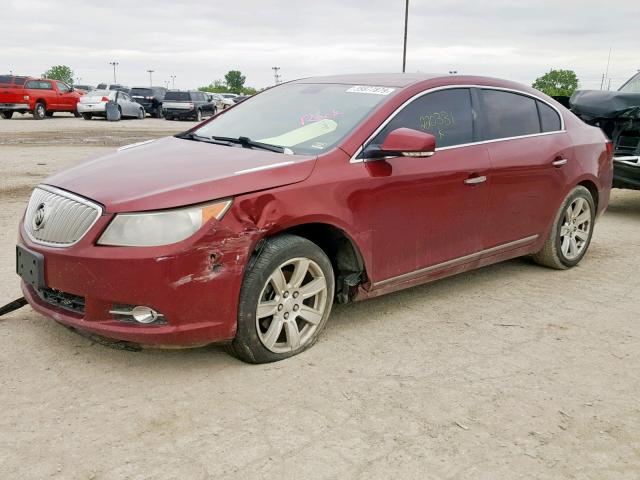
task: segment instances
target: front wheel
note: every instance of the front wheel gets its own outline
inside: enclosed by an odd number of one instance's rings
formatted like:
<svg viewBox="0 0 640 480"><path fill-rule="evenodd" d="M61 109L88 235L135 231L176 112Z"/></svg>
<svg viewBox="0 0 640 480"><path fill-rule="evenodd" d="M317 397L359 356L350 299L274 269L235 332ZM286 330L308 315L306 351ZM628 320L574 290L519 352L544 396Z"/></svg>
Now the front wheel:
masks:
<svg viewBox="0 0 640 480"><path fill-rule="evenodd" d="M11 119L12 117L14 112L12 111L2 111L4 112L0 112L0 116L4 119Z"/></svg>
<svg viewBox="0 0 640 480"><path fill-rule="evenodd" d="M139 110L137 118L140 119L145 119L146 115L145 110L141 108Z"/></svg>
<svg viewBox="0 0 640 480"><path fill-rule="evenodd" d="M551 231L542 249L533 256L534 261L545 266L557 269L568 269L578 264L587 252L592 237L596 211L595 203L589 190L582 186L576 186L565 199L556 215Z"/></svg>
<svg viewBox="0 0 640 480"><path fill-rule="evenodd" d="M304 351L315 343L331 312L335 287L332 264L322 249L312 242L301 237L287 234L269 239L256 257L251 259L241 288L236 337L229 346L229 352L241 360L251 363L263 363L281 360Z"/></svg>

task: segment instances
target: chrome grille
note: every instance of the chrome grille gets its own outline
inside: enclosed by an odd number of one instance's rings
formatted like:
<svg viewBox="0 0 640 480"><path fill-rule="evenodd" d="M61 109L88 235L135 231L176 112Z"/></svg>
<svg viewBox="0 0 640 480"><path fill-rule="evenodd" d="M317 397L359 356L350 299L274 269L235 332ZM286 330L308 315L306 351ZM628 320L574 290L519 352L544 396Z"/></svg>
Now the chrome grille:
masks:
<svg viewBox="0 0 640 480"><path fill-rule="evenodd" d="M38 186L32 193L25 216L24 227L29 238L36 243L50 246L63 247L72 245L81 239L102 214L102 208L93 202L54 187L46 186Z"/></svg>

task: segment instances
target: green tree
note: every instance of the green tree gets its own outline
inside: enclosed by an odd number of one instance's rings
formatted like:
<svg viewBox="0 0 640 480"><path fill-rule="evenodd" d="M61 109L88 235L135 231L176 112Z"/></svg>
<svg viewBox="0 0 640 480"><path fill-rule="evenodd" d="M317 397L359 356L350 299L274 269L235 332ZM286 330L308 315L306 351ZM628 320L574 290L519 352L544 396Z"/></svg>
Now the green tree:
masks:
<svg viewBox="0 0 640 480"><path fill-rule="evenodd" d="M536 79L532 86L550 96L571 96L578 87L578 79L576 73L571 70L553 70Z"/></svg>
<svg viewBox="0 0 640 480"><path fill-rule="evenodd" d="M229 91L233 93L242 93L242 92L246 78L247 77L243 76L239 70L231 70L225 75L225 79L226 85Z"/></svg>
<svg viewBox="0 0 640 480"><path fill-rule="evenodd" d="M229 92L229 90L222 80L216 80L210 84L206 86L199 87L198 90L200 91L218 93L225 93Z"/></svg>
<svg viewBox="0 0 640 480"><path fill-rule="evenodd" d="M73 76L74 74L70 67L63 65L52 66L49 70L42 74L42 78L57 80L59 80L71 85L73 84Z"/></svg>

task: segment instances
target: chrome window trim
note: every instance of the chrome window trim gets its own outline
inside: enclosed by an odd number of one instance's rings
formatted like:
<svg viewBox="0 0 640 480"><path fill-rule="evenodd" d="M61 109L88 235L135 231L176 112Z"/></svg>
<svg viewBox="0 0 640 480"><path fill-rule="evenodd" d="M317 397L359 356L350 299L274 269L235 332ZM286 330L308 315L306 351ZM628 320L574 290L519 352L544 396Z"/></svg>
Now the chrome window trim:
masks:
<svg viewBox="0 0 640 480"><path fill-rule="evenodd" d="M483 256L488 254L497 253L507 249L531 243L540 237L537 234L486 249L470 254L430 266L389 278L373 283L372 287L377 287L382 286L388 283L399 281L406 279L410 280L415 277L419 277L424 274L443 269L459 265L478 259Z"/></svg>
<svg viewBox="0 0 640 480"><path fill-rule="evenodd" d="M98 214L83 234L75 241L71 243L55 243L39 240L33 237L28 230L23 224L23 231L32 242L39 245L56 248L68 248L78 243L88 234L104 213L103 207L99 204L77 195L61 189L45 184L39 184L36 188L47 191L60 196L65 197L87 206L96 210ZM25 215L24 221L27 220Z"/></svg>
<svg viewBox="0 0 640 480"><path fill-rule="evenodd" d="M408 105L421 97L437 91L453 89L470 89L475 88L502 91L523 95L542 102L552 108L559 116L561 121L560 130L548 132L543 132L513 137L509 137L473 142L462 144L436 148L436 151L445 150L489 143L541 136L553 134L566 133L564 117L559 109L544 99L536 95L531 93L505 87L499 87L483 85L464 84L458 85L451 85L436 87L420 92L411 97L398 107L392 113L367 139L356 151L350 159L350 163L362 163L372 161L381 160L381 158L369 159L361 159L357 158L369 142Z"/></svg>

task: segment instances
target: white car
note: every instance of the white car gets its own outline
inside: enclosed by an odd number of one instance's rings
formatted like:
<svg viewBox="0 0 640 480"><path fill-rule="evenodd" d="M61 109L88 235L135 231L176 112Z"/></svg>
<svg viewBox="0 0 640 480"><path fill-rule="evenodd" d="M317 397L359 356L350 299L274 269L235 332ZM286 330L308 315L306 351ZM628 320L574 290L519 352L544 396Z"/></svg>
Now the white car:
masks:
<svg viewBox="0 0 640 480"><path fill-rule="evenodd" d="M228 108L235 105L235 102L232 100L239 95L231 93L230 93L220 93L222 94L217 94L221 97L219 102L217 102L217 106L219 110Z"/></svg>
<svg viewBox="0 0 640 480"><path fill-rule="evenodd" d="M95 116L102 117L106 117L106 106L108 102L117 102L121 118L130 117L144 119L146 114L144 109L140 104L136 102L125 92L113 90L94 90L82 96L77 104L77 111L86 120L90 120Z"/></svg>

